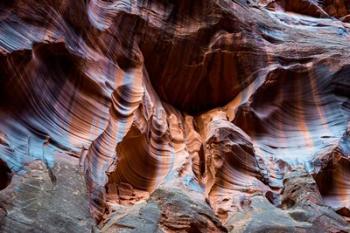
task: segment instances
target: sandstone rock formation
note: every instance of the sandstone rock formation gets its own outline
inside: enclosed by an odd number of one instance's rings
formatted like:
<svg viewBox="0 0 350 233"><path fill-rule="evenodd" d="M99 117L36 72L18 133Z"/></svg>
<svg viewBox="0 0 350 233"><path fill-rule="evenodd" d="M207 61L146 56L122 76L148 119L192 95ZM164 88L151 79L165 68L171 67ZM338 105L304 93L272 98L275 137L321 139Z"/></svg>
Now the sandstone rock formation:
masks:
<svg viewBox="0 0 350 233"><path fill-rule="evenodd" d="M56 162L52 170L54 176L50 176L50 170L41 161L35 161L24 167L26 173L15 174L11 183L7 188L0 193L0 232L36 232L40 233L53 232L61 232L59 233L74 232L80 233L91 232L95 225L89 213L89 203L86 188L84 182L84 178L79 170L78 159L61 154L56 158Z"/></svg>
<svg viewBox="0 0 350 233"><path fill-rule="evenodd" d="M343 0L166 0L2 0L0 7L0 231L7 232L299 232L350 232L350 52L350 2Z"/></svg>

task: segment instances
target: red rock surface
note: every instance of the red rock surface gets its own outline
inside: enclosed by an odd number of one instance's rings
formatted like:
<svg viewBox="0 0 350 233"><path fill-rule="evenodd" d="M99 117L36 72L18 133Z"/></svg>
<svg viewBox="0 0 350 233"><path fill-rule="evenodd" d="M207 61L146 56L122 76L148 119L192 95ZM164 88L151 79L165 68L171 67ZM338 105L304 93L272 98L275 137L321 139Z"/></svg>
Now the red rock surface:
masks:
<svg viewBox="0 0 350 233"><path fill-rule="evenodd" d="M343 0L298 0L294 1L272 0L198 0L194 1L126 0L6 0L0 2L0 187L4 199L13 192L16 196L12 203L0 204L0 223L6 226L16 223L6 209L23 201L11 185L11 176L27 176L36 160L41 160L48 176L39 175L55 183L57 177L72 176L64 170L56 169L61 154L80 160L80 167L86 183L90 212L99 228L92 231L119 232L349 232L350 186L349 170L350 144L350 54L350 2ZM26 231L19 219L37 220L30 199L18 216L17 229ZM52 231L66 232L63 224L48 220ZM67 198L63 192L41 195L45 198ZM75 182L68 182L67 193L74 189ZM16 232L8 227L0 228L7 232ZM50 200L44 206L40 213L47 210ZM76 163L71 170L80 169Z"/></svg>

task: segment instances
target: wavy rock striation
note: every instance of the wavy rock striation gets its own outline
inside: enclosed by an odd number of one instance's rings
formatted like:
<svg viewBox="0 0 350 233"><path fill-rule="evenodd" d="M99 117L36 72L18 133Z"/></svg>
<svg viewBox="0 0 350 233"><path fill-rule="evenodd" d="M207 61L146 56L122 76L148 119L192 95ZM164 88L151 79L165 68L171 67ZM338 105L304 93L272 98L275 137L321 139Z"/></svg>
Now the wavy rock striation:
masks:
<svg viewBox="0 0 350 233"><path fill-rule="evenodd" d="M123 232L349 232L350 204L349 160L350 156L349 122L350 116L350 5L345 1L213 0L179 1L141 0L46 0L36 1L20 0L6 1L0 4L0 198L0 227L5 232L43 232L43 222L48 222L50 232L82 231ZM56 185L56 191L43 193L40 187L46 187L50 183ZM87 193L86 199L74 196L77 190L82 194ZM98 227L93 226L88 208ZM58 206L60 198L68 205ZM61 225L50 221L58 217ZM79 169L85 180L79 178ZM44 198L43 204L36 198Z"/></svg>

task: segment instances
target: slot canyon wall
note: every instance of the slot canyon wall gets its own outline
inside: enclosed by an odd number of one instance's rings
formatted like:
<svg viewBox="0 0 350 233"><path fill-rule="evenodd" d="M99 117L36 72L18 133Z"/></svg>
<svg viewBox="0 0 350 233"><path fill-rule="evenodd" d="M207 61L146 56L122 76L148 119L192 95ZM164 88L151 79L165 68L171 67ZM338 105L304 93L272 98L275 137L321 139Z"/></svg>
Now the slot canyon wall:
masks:
<svg viewBox="0 0 350 233"><path fill-rule="evenodd" d="M0 232L11 233L92 232L179 233L262 232L333 233L350 231L350 2L345 0L78 0L0 0Z"/></svg>

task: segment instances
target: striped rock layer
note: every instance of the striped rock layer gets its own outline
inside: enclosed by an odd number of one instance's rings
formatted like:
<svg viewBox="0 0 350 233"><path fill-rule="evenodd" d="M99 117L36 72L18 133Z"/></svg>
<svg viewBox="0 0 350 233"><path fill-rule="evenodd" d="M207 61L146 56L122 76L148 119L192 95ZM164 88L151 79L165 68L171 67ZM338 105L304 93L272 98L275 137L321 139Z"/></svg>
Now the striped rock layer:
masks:
<svg viewBox="0 0 350 233"><path fill-rule="evenodd" d="M125 0L5 0L0 3L0 188L5 189L10 184L12 175L23 172L25 165L41 159L50 173L59 153L78 158L86 184L91 214L102 231L111 232L271 232L349 232L350 204L350 43L350 4L346 1L281 1L199 0L195 1Z"/></svg>

